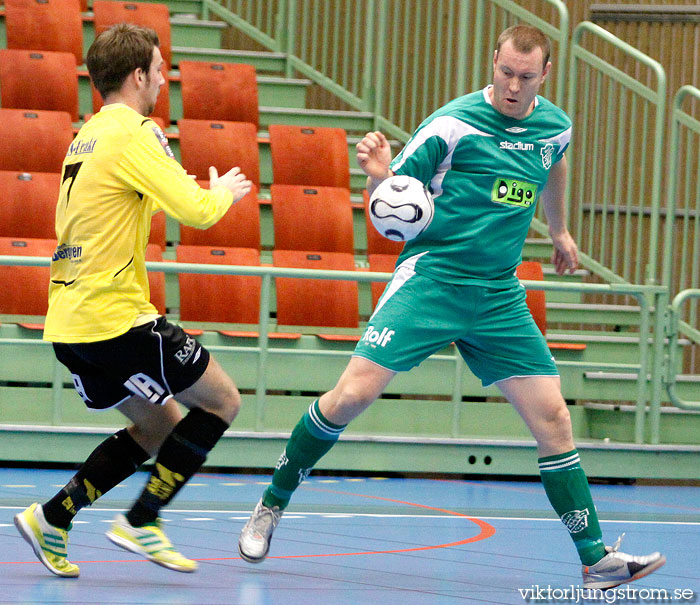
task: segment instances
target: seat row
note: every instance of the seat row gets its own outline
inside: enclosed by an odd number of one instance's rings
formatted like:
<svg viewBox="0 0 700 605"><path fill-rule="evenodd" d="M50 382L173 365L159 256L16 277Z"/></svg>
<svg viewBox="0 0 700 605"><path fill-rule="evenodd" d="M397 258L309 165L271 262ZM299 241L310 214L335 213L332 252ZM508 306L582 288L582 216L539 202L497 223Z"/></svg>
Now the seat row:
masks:
<svg viewBox="0 0 700 605"><path fill-rule="evenodd" d="M276 326L305 326L347 328L357 328L359 324L358 283L353 281L292 278L275 278ZM256 276L179 273L178 277L179 287L179 317L181 321L258 325L261 299L261 278ZM0 266L0 288L7 294L0 299L0 314L44 316L47 310L48 267ZM259 249L179 245L177 249L177 261L181 263L244 266L261 266ZM320 270L356 271L354 256L348 253L295 250L274 250L272 266ZM27 256L52 256L56 245L56 240L0 237L0 255ZM546 334L545 291L528 290L527 304L542 333ZM165 276L162 272L149 272L151 300L160 313L166 313ZM397 258L393 255L369 254L369 270L375 272L392 272ZM535 261L526 261L519 266L517 272L520 279L543 281L542 265ZM146 251L146 261L162 261L162 251L156 244L149 244ZM376 305L385 287L385 282L371 282L372 306ZM327 340L358 340L359 334L327 334L319 336ZM225 336L254 336L255 332L223 330ZM275 332L270 336L281 338L300 337L299 333ZM550 348L570 348L577 345L566 343L550 343ZM35 324L21 324L29 328L41 328Z"/></svg>
<svg viewBox="0 0 700 605"><path fill-rule="evenodd" d="M93 0L92 7L94 17L80 14L87 10L87 0L5 0L5 23L8 48L13 49L62 51L72 53L78 66L83 63L83 20L94 20L95 36L116 23L129 22L148 27L156 31L159 38L161 53L168 69L172 66L170 15L167 5L159 3L137 2L126 2L111 0Z"/></svg>
<svg viewBox="0 0 700 605"><path fill-rule="evenodd" d="M350 188L349 157L346 132L341 128L269 125L269 140L274 184L286 184ZM31 172L61 172L62 162L73 139L73 132L70 116L63 112L16 109L0 109L0 170L11 170ZM213 165L222 170L237 166L260 188L260 158L257 133L254 125L248 123L205 120L179 120L179 146L182 164L188 172L200 179L208 179L208 167Z"/></svg>
<svg viewBox="0 0 700 605"><path fill-rule="evenodd" d="M258 323L259 317L261 278L253 276L193 274L182 273L178 276L180 288L180 320L185 321L254 324ZM359 311L357 282L349 281L278 278L276 282L277 320L278 325L350 327L358 327ZM0 313L18 315L46 315L49 267L0 266L0 287L6 294L0 300ZM272 252L273 266L320 270L356 271L354 255L346 253L291 250L276 250ZM179 245L177 249L177 262L184 263L253 266L261 266L259 249ZM56 246L55 239L16 238L0 237L0 255L52 257ZM152 302L161 313L166 313L164 273L150 272L149 276ZM387 255L370 255L370 269L374 271L392 272L396 257ZM147 261L163 261L162 251L156 244L148 244L146 254ZM378 299L384 286L380 281L372 285L373 304Z"/></svg>
<svg viewBox="0 0 700 605"><path fill-rule="evenodd" d="M184 118L249 122L259 129L259 107L257 78L255 66L244 64L198 61L181 61L178 72L167 75L151 117L158 121L162 128L170 127L170 80L180 82ZM32 49L1 49L0 54L0 100L2 107L20 109L36 109L68 112L73 122L79 121L79 76L89 74L77 70L75 58L72 53ZM93 113L101 108L103 100L95 88L91 85Z"/></svg>
<svg viewBox="0 0 700 605"><path fill-rule="evenodd" d="M273 185L270 190L275 249L304 250L352 253L360 246L355 245L352 204L349 191L343 188L284 185ZM30 173L18 171L0 171L0 237L55 238L54 220L56 203L60 187L60 173ZM253 191L231 207L224 217L209 229L203 230L181 225L176 242L187 245L204 245L261 249L260 202ZM382 237L369 222L365 211L368 254L386 254L397 256L402 249L402 244ZM166 220L163 212L157 212L152 219L150 242L166 250ZM207 188L208 181L198 180L200 185ZM365 191L365 205L368 198Z"/></svg>

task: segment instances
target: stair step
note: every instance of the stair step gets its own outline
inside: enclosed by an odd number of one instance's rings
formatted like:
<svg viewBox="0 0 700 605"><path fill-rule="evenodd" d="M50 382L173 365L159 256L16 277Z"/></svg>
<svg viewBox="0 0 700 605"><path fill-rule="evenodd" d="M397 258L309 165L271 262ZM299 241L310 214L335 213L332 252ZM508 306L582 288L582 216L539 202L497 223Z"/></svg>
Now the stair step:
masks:
<svg viewBox="0 0 700 605"><path fill-rule="evenodd" d="M195 48L184 46L172 46L173 65L178 65L180 61L187 60L238 63L252 64L258 72L281 74L285 71L286 59L286 54L278 52L256 51L247 51L211 48Z"/></svg>

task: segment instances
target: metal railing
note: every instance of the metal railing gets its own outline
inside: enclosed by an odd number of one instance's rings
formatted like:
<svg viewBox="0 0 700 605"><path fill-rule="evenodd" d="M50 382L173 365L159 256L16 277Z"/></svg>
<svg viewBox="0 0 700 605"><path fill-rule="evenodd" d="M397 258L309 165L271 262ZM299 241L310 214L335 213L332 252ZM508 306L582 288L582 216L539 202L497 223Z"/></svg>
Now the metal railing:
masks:
<svg viewBox="0 0 700 605"><path fill-rule="evenodd" d="M659 218L662 181L663 146L666 116L666 75L660 64L593 23L581 22L574 31L571 39L568 99L568 112L574 123L568 191L570 213L574 237L588 260L588 267L609 281L655 284L657 279L659 254Z"/></svg>
<svg viewBox="0 0 700 605"><path fill-rule="evenodd" d="M662 287L624 284L580 284L556 282L522 281L527 289L566 292L586 292L604 295L618 294L633 297L639 305L639 364L585 361L561 361L558 365L585 371L636 373L635 404L635 443L644 443L647 401L653 400L651 393L655 390L661 391L661 374L655 367L661 365L664 329L657 326L652 330L654 304L658 304L655 297L665 295L666 289ZM255 427L257 431L265 430L265 404L268 374L268 357L272 354L285 354L290 350L270 348L269 336L271 331L270 306L273 279L277 277L340 280L362 282L389 281L391 273L297 269L293 268L214 265L162 262L147 262L148 270L170 274L187 273L258 276L262 277L257 345L253 347L233 346L207 346L213 351L257 353ZM452 396L453 407L451 436L457 436L462 398L461 382L464 364L456 348L452 355L438 354L430 358L452 364L454 369ZM0 256L0 265L19 266L49 266L50 258L19 256ZM53 386L54 418L59 418L63 389L59 370L55 369ZM335 351L308 349L302 353L321 358L331 355L348 355L348 351ZM0 344L22 345L43 343L35 339L0 339ZM653 380L658 375L658 386ZM653 405L659 406L660 397ZM652 340L651 350L648 344Z"/></svg>
<svg viewBox="0 0 700 605"><path fill-rule="evenodd" d="M684 86L679 89L674 98L671 116L671 126L665 171L667 175L665 237L663 265L663 283L668 285L673 292L700 288L700 122L683 109L684 105L689 103L693 100L700 101L700 90L692 86ZM693 305L683 317L692 326L698 325L697 305Z"/></svg>
<svg viewBox="0 0 700 605"><path fill-rule="evenodd" d="M562 0L539 0L543 6L554 7L559 23L551 23L526 10L513 0L406 0L399 2L384 0L220 0L203 0L204 16L214 13L266 48L286 54L288 77L296 71L334 94L354 109L374 113L375 127L404 142L423 119L448 101L485 85L489 82L490 67L497 37L502 29L520 21L540 27L553 41L554 71L546 83L544 92L557 103L563 103L569 21L566 5Z"/></svg>
<svg viewBox="0 0 700 605"><path fill-rule="evenodd" d="M677 376L676 372L677 362L676 357L678 353L675 349L678 339L678 335L681 330L682 307L687 300L700 299L700 289L689 289L681 292L673 299L669 312L668 329L669 347L665 357L665 370L664 381L670 400L673 405L682 409L700 411L700 401L690 401L684 400L676 393ZM683 332L697 343L700 343L700 331L690 326L686 326ZM700 387L697 395L700 399Z"/></svg>

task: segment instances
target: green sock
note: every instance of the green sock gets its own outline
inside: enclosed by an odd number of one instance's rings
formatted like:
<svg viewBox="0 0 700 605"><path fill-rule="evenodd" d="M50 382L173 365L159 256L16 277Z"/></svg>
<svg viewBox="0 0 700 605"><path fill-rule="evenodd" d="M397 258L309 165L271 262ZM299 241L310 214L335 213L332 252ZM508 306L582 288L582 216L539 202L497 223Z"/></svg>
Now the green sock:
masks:
<svg viewBox="0 0 700 605"><path fill-rule="evenodd" d="M577 449L566 453L544 457L538 460L543 486L554 509L568 529L576 547L583 565L594 565L606 554L596 510L592 500L586 475L581 467Z"/></svg>
<svg viewBox="0 0 700 605"><path fill-rule="evenodd" d="M327 420L320 411L318 400L315 400L294 428L286 447L279 460L273 474L272 483L266 490L263 496L263 504L268 507L277 506L283 509L287 506L294 491L306 478L319 459L328 452L336 442L346 425L337 425Z"/></svg>

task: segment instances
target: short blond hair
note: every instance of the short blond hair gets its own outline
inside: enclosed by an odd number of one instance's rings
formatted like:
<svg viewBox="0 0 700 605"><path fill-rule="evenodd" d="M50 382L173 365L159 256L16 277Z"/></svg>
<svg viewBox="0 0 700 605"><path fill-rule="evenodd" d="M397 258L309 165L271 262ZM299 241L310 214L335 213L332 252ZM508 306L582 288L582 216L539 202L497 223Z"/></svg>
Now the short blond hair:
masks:
<svg viewBox="0 0 700 605"><path fill-rule="evenodd" d="M542 31L535 27L529 25L519 24L508 28L501 33L497 41L496 52L498 53L505 42L511 40L516 51L521 53L528 54L538 47L542 50L543 56L543 70L549 61L551 51L551 47L549 39Z"/></svg>

